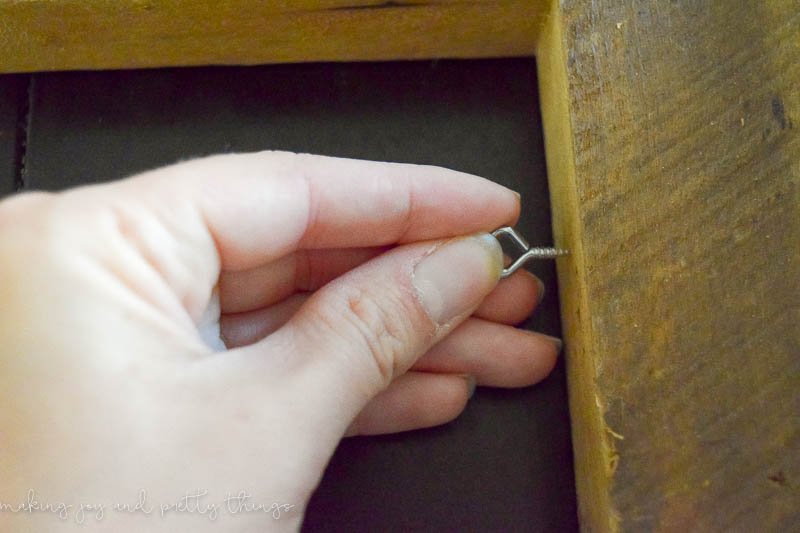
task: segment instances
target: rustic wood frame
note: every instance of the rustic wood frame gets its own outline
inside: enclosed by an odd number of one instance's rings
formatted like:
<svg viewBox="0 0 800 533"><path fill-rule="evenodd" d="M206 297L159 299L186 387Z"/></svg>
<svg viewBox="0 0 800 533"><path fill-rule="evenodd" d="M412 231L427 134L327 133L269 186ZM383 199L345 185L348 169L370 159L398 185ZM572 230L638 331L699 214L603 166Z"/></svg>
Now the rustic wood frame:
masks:
<svg viewBox="0 0 800 533"><path fill-rule="evenodd" d="M432 0L420 2L359 0L284 0L274 3L249 0L76 0L26 1L0 0L0 72L124 68L183 65L537 55L556 244L572 251L558 263L581 525L587 531L648 530L790 530L799 526L800 453L800 369L796 275L799 271L800 142L793 128L800 106L800 14L793 0L744 0L733 8L724 2L591 0Z"/></svg>

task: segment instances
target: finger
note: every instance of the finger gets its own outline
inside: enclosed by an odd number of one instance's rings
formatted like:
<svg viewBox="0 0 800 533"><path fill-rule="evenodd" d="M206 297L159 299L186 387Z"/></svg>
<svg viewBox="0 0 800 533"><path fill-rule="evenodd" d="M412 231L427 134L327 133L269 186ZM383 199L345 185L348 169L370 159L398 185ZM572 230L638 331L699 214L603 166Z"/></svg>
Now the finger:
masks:
<svg viewBox="0 0 800 533"><path fill-rule="evenodd" d="M476 318L469 318L449 335L430 349L413 364L412 369L416 371L447 373L462 373L474 375L479 385L499 387L521 387L534 384L542 380L550 373L554 366L561 347L561 341L545 335L491 322Z"/></svg>
<svg viewBox="0 0 800 533"><path fill-rule="evenodd" d="M393 381L387 389L375 397L355 418L346 432L346 436L386 434L440 425L451 421L462 412L474 390L474 381L468 376L414 372L408 372Z"/></svg>
<svg viewBox="0 0 800 533"><path fill-rule="evenodd" d="M266 263L301 248L363 247L438 238L489 230L515 221L519 210L518 197L509 189L480 177L432 166L366 161L284 152L260 152L249 154L227 154L189 161L147 173L122 184L133 194L147 197L174 211L178 206L196 209L216 244L215 249L206 251L216 259L218 251L223 270L242 270ZM182 201L176 206L175 198Z"/></svg>
<svg viewBox="0 0 800 533"><path fill-rule="evenodd" d="M320 250L298 250L270 263L255 268L242 271L223 271L220 275L219 284L221 309L223 313L239 313L262 308L279 302L298 291L313 291L340 275L385 251L386 247Z"/></svg>
<svg viewBox="0 0 800 533"><path fill-rule="evenodd" d="M97 198L105 208L103 221L145 250L147 260L169 285L195 321L201 317L212 288L216 283L220 270L247 270L272 261L300 248L366 247L439 238L493 229L514 223L519 213L519 198L513 191L483 178L437 167L352 160L283 152L261 152L249 154L227 154L181 163L118 182L67 192L74 212L86 211L89 198Z"/></svg>
<svg viewBox="0 0 800 533"><path fill-rule="evenodd" d="M352 270L316 291L285 326L259 342L230 353L232 369L240 369L231 376L237 383L231 386L257 386L251 381L266 373L276 374L276 361L281 361L286 387L304 391L302 402L310 424L333 418L350 421L372 397L386 388L394 377L401 375L429 348L470 315L482 300L496 285L502 266L502 252L496 239L487 234L399 246Z"/></svg>
<svg viewBox="0 0 800 533"><path fill-rule="evenodd" d="M298 310L309 297L311 293L296 293L283 301L268 307L252 311L232 314L224 314L220 316L220 336L228 349L249 345L259 341L285 324Z"/></svg>
<svg viewBox="0 0 800 533"><path fill-rule="evenodd" d="M474 316L496 322L507 324L518 324L530 315L541 300L544 295L544 285L536 276L525 270L519 270L510 276L500 281L497 286L486 298L475 311Z"/></svg>
<svg viewBox="0 0 800 533"><path fill-rule="evenodd" d="M268 298L259 293L263 286L254 280L262 275L247 273L247 280L241 279L234 282L243 295L253 294L251 301L247 302L244 295L238 301L238 306L231 302L220 319L221 334L228 348L243 346L256 342L270 334L286 323L310 296L308 292L297 293L279 303L271 304L270 300L281 295L289 290L279 288L269 276L265 276L263 285L272 288ZM507 324L515 324L523 320L532 312L544 290L538 278L526 271L517 271L514 275L501 281L493 291L485 298L472 315L487 320ZM310 274L297 284L304 290L311 291L330 281L338 267L321 264L319 273ZM357 252L366 255L377 255L376 249L364 249ZM291 285L286 276L276 275L277 279ZM268 307L255 309L257 303L261 303ZM242 312L231 311L231 307L241 308ZM226 290L221 280L221 295ZM308 273L316 267L301 269ZM325 258L325 253L317 250L320 254L320 258ZM230 283L227 290L232 290ZM342 263L342 269L347 270Z"/></svg>
<svg viewBox="0 0 800 533"><path fill-rule="evenodd" d="M261 331L263 337L274 331L289 319L299 305L283 306L279 303L294 293L302 297L297 302L305 301L311 292L343 273L381 253L384 248L300 251L289 255L310 256L300 268L289 264L298 262L289 256L264 267L237 273L223 272L220 281L220 297L223 315L223 335L225 328L255 330ZM529 272L520 270L501 282L483 301L475 311L474 316L501 323L514 324L521 322L533 311L544 291L541 281ZM246 342L237 341L235 345L240 346L259 340L248 333ZM228 339L236 338L238 331L232 331ZM263 309L269 306L279 306L274 309Z"/></svg>
<svg viewBox="0 0 800 533"><path fill-rule="evenodd" d="M546 377L552 369L561 346L561 340L549 336L515 328L477 318L469 318L417 360L411 369L424 371L474 374L481 385L504 387L515 387L531 385ZM310 297L311 293L297 293L284 301L269 307L250 312L222 315L220 322L221 336L227 348L246 346L259 341L285 324Z"/></svg>

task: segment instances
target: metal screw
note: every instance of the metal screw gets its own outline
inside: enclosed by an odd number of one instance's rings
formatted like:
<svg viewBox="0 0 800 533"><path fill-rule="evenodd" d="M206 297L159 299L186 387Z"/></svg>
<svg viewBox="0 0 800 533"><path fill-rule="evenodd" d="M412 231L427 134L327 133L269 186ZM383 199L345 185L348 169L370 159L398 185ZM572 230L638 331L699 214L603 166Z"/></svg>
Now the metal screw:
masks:
<svg viewBox="0 0 800 533"><path fill-rule="evenodd" d="M569 254L568 250L546 247L531 247L528 242L511 227L506 226L496 229L491 233L496 239L500 234L505 234L521 248L523 252L511 265L503 269L500 278L506 278L512 274L530 260L537 259L552 259Z"/></svg>

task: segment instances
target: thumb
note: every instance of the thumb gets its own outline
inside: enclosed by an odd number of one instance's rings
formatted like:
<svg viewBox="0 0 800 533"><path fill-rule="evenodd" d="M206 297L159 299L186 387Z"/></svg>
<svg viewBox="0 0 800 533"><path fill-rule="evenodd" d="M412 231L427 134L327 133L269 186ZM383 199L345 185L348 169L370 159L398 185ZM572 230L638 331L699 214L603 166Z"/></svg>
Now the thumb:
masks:
<svg viewBox="0 0 800 533"><path fill-rule="evenodd" d="M375 395L387 387L393 379L408 370L419 357L471 314L496 285L503 267L503 254L497 239L484 233L447 240L399 246L349 272L317 291L282 329L251 348L263 354L291 349L294 362L289 378L295 391L303 391L296 400L305 404L305 411L330 423L332 418L339 420L342 434L351 421Z"/></svg>

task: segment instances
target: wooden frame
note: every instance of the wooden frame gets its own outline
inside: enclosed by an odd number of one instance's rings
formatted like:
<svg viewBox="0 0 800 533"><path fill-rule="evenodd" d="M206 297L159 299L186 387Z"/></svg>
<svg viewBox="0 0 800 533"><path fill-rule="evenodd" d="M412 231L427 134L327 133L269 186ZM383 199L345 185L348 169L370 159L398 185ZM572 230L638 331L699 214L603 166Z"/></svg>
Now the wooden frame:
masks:
<svg viewBox="0 0 800 533"><path fill-rule="evenodd" d="M794 127L800 107L800 14L793 0L745 0L732 9L724 2L594 0L371 2L367 0L285 0L275 3L238 0L0 1L0 72L304 61L537 55L556 243L572 252L558 263L567 357L580 518L585 531L652 530L790 530L800 528L800 355L800 295L795 287L800 267L800 141Z"/></svg>

